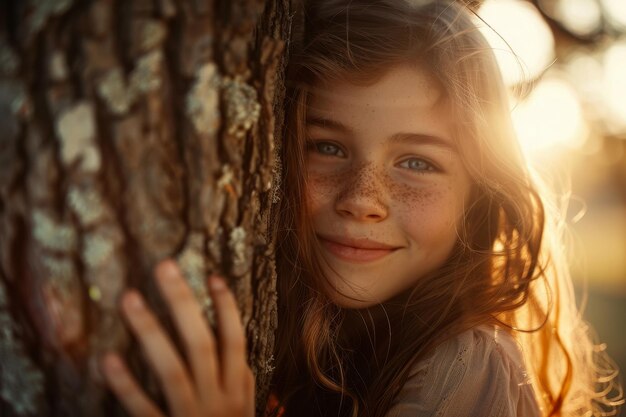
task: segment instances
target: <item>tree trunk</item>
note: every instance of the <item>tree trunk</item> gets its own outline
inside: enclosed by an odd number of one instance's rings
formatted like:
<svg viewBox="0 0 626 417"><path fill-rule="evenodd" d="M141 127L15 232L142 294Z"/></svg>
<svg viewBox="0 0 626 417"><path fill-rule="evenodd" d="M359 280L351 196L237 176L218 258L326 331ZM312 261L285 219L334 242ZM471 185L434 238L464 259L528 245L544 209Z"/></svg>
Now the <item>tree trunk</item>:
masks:
<svg viewBox="0 0 626 417"><path fill-rule="evenodd" d="M213 315L204 280L213 271L227 277L237 298L248 337L250 363L256 376L258 415L264 407L272 368L276 311L273 204L277 201L279 165L276 146L282 125L284 47L289 31L289 0L167 0L4 0L0 7L0 301L0 415L5 416L102 416L125 415L119 404L104 387L96 365L99 354L110 349L122 352L152 398L167 409L156 380L120 317L115 303L126 286L140 289L180 348L180 343L151 276L155 262L169 256L177 259L210 321Z"/></svg>

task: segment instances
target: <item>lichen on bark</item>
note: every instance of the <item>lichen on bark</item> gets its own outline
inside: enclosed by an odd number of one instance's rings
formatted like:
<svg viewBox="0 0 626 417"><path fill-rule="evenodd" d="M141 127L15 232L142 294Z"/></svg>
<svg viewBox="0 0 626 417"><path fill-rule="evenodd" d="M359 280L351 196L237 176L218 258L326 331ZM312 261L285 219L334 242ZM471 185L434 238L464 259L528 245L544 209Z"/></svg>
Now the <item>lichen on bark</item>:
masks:
<svg viewBox="0 0 626 417"><path fill-rule="evenodd" d="M176 258L209 319L212 312L204 278L215 272L225 275L236 296L247 331L251 366L257 378L257 405L262 411L271 375L274 331L276 327L275 267L273 258L275 226L270 220L279 174L275 140L280 140L283 60L289 13L289 1L232 0L89 0L84 1L14 0L0 5L0 119L4 130L0 144L0 331L0 415L77 416L125 415L103 384L97 365L99 354L113 348L123 353L150 396L163 406L163 398L155 378L117 312L118 297L128 286L139 289L159 315L173 338L177 337L152 279L152 268L162 257Z"/></svg>

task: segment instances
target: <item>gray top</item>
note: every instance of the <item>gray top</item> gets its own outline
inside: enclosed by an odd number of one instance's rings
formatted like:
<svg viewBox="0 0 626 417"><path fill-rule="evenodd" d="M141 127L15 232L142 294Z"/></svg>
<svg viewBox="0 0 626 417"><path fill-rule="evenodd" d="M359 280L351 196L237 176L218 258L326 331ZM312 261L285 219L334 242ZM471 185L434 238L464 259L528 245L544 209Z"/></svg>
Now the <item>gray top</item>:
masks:
<svg viewBox="0 0 626 417"><path fill-rule="evenodd" d="M481 326L465 332L443 343L429 356L415 365L408 380L394 401L385 417L424 417L428 416L459 417L479 416L484 417L504 417L517 416L530 417L541 416L531 383L528 378L519 346L510 334L503 330L492 326Z"/></svg>

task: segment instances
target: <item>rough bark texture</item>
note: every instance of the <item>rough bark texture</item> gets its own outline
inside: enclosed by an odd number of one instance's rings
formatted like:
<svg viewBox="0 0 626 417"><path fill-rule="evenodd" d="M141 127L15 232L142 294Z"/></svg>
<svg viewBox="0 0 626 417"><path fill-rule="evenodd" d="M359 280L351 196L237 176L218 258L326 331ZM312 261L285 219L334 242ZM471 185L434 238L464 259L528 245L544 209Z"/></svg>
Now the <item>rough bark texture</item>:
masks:
<svg viewBox="0 0 626 417"><path fill-rule="evenodd" d="M133 369L151 395L165 408L158 384L116 310L116 300L125 287L139 288L176 338L176 334L152 280L152 267L161 258L176 257L211 321L211 301L205 288L205 277L212 272L224 273L237 297L247 330L251 365L256 375L259 414L265 402L271 372L276 310L274 253L275 229L270 217L277 194L279 166L275 147L282 122L284 48L289 30L289 0L82 0L19 0L2 2L0 12L0 296L0 415L75 416L125 415L120 406L102 385L95 361L101 352L112 349L124 352Z"/></svg>

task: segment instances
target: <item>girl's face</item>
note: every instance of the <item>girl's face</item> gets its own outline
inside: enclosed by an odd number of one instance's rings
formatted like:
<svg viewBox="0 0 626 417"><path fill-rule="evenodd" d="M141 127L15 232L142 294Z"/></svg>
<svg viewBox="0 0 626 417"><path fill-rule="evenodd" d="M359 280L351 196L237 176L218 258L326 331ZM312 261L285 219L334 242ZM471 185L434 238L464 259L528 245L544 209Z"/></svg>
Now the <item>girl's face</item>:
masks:
<svg viewBox="0 0 626 417"><path fill-rule="evenodd" d="M382 302L400 293L426 274L439 268L449 256L457 240L457 233L470 192L471 183L452 138L452 118L438 84L427 72L415 67L395 66L375 83L368 86L361 86L345 82L318 83L312 93L307 111L307 187L309 207L315 231L321 243L324 270L332 285L327 291L333 301L344 308L363 308Z"/></svg>

